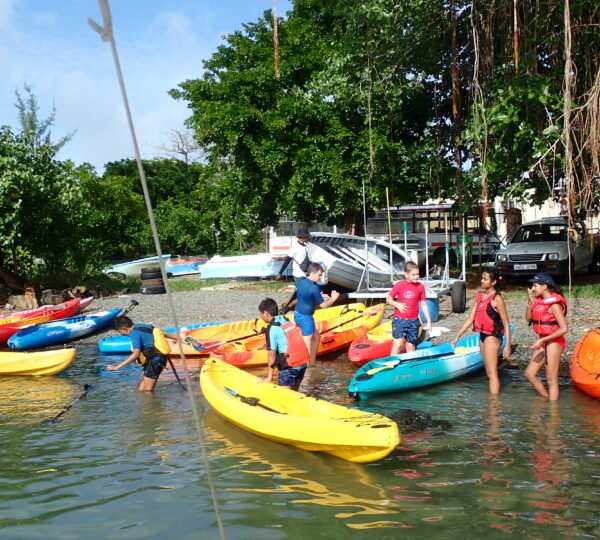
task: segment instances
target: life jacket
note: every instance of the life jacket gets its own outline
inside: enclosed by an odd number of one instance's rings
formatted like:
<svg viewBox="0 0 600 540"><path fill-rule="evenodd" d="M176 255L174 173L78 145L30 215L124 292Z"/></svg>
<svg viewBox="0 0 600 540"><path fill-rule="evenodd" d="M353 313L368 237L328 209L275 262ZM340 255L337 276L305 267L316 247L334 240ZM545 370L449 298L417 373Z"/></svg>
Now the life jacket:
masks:
<svg viewBox="0 0 600 540"><path fill-rule="evenodd" d="M163 332L159 329L151 326L137 326L133 329L143 332L152 334L154 339L153 345L146 346L141 350L140 355L136 361L138 365L142 366L146 363L148 359L151 359L157 356L162 356L164 357L170 353L170 347Z"/></svg>
<svg viewBox="0 0 600 540"><path fill-rule="evenodd" d="M482 333L498 337L502 336L504 332L503 324L499 313L492 304L498 293L484 298L482 292L479 292L476 299L476 307L475 316L473 324L473 330L476 332Z"/></svg>
<svg viewBox="0 0 600 540"><path fill-rule="evenodd" d="M288 343L287 351L284 353L276 353L275 367L280 371L300 366L307 364L309 358L307 350L303 340L298 326L291 325L284 329ZM270 326L281 326L291 321L279 315L278 320L273 319L267 327L266 332L267 348L270 348Z"/></svg>
<svg viewBox="0 0 600 540"><path fill-rule="evenodd" d="M565 316L567 312L567 303L564 297L557 293L552 293L553 296L543 299L537 296L531 308L531 318L529 322L535 332L540 336L546 336L551 334L558 330L559 326L554 315L550 311L551 306L555 304L560 304Z"/></svg>
<svg viewBox="0 0 600 540"><path fill-rule="evenodd" d="M288 357L287 351L285 352L276 352L276 357L274 366L280 371L288 369L293 366L289 365L287 361ZM279 316L272 319L266 329L266 343L267 349L270 349L270 331L272 327L281 327L281 325L289 321L276 320L285 317Z"/></svg>

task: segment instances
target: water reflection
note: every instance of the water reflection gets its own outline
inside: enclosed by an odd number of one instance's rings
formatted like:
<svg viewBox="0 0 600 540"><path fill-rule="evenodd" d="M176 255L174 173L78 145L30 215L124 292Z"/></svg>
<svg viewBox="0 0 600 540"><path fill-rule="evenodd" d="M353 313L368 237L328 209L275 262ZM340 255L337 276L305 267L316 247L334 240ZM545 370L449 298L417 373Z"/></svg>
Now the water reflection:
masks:
<svg viewBox="0 0 600 540"><path fill-rule="evenodd" d="M559 512L565 510L570 503L570 494L569 485L574 468L567 454L568 446L559 435L561 424L561 418L559 408L559 403L536 399L530 415L530 421L535 437L532 447L533 476L538 485L536 491L530 494L530 504L536 511L533 520L537 523L549 523L566 526L573 526L574 520L566 519Z"/></svg>
<svg viewBox="0 0 600 540"><path fill-rule="evenodd" d="M83 387L78 385L70 379L61 377L1 377L0 384L0 425L31 423L38 423L57 414L83 392Z"/></svg>
<svg viewBox="0 0 600 540"><path fill-rule="evenodd" d="M335 509L335 517L345 521L348 528L365 529L391 527L397 528L406 526L397 519L401 510L387 494L385 489L376 483L370 472L372 467L376 469L378 465L368 466L347 462L263 440L232 425L210 410L203 419L210 440L222 443L213 453L221 458L227 457L235 458L233 468L238 472L250 476L246 485L228 486L227 491L241 493L276 494L281 505L281 495L289 494L285 504L299 505L316 505ZM385 519L372 519L377 516L385 516Z"/></svg>

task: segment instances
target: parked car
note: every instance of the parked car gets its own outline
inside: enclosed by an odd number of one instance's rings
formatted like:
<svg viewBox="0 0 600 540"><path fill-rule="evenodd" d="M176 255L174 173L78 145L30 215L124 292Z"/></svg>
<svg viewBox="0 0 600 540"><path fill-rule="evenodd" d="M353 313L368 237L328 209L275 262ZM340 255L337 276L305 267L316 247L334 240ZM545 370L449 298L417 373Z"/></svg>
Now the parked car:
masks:
<svg viewBox="0 0 600 540"><path fill-rule="evenodd" d="M519 227L511 239L506 248L497 252L495 262L496 267L502 275L508 278L529 277L543 271L555 276L563 281L568 280L569 270L574 274L584 272L594 272L598 271L600 256L599 248L589 236L584 221L575 221L573 228L569 228L563 218L545 218L524 224Z"/></svg>

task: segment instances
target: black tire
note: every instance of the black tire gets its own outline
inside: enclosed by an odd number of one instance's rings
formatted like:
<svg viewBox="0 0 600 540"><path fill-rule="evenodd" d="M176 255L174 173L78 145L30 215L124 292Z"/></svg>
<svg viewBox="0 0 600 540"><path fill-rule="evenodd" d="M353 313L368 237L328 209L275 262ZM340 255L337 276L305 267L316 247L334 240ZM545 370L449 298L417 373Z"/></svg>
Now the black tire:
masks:
<svg viewBox="0 0 600 540"><path fill-rule="evenodd" d="M164 285L160 285L162 286L158 286L142 287L140 291L141 293L142 294L165 294L166 292Z"/></svg>
<svg viewBox="0 0 600 540"><path fill-rule="evenodd" d="M162 280L162 274L159 269L159 271L149 272L144 273L143 270L140 276L141 280L144 281L150 279L154 279L161 278Z"/></svg>
<svg viewBox="0 0 600 540"><path fill-rule="evenodd" d="M142 282L141 286L144 287L164 286L164 283L162 277L161 278L147 279L143 279Z"/></svg>
<svg viewBox="0 0 600 540"><path fill-rule="evenodd" d="M596 274L600 273L600 248L597 248L594 252L593 258L588 270L590 274Z"/></svg>
<svg viewBox="0 0 600 540"><path fill-rule="evenodd" d="M575 263L573 257L571 257L568 264L565 269L563 274L559 278L562 284L569 284L569 274L571 274L571 276L572 280L575 276Z"/></svg>
<svg viewBox="0 0 600 540"><path fill-rule="evenodd" d="M455 313L464 313L466 309L466 283L463 281L455 281L452 286L451 290L452 310Z"/></svg>

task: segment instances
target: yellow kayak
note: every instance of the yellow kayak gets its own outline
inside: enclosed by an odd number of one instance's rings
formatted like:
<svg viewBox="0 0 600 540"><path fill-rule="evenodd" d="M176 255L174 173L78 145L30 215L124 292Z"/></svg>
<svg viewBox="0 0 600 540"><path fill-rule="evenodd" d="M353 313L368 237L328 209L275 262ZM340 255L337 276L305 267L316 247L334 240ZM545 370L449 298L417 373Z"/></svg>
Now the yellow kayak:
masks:
<svg viewBox="0 0 600 540"><path fill-rule="evenodd" d="M325 452L353 462L366 463L382 459L392 452L400 442L400 435L396 423L381 415L348 408L318 399L269 383L258 383L259 379L244 371L219 360L210 358L203 365L200 376L200 385L206 399L216 412L241 428L268 439L310 451Z"/></svg>
<svg viewBox="0 0 600 540"><path fill-rule="evenodd" d="M0 352L0 375L10 376L23 375L53 375L58 373L69 367L75 358L76 352L75 348L67 348L65 349L51 350L35 352Z"/></svg>

